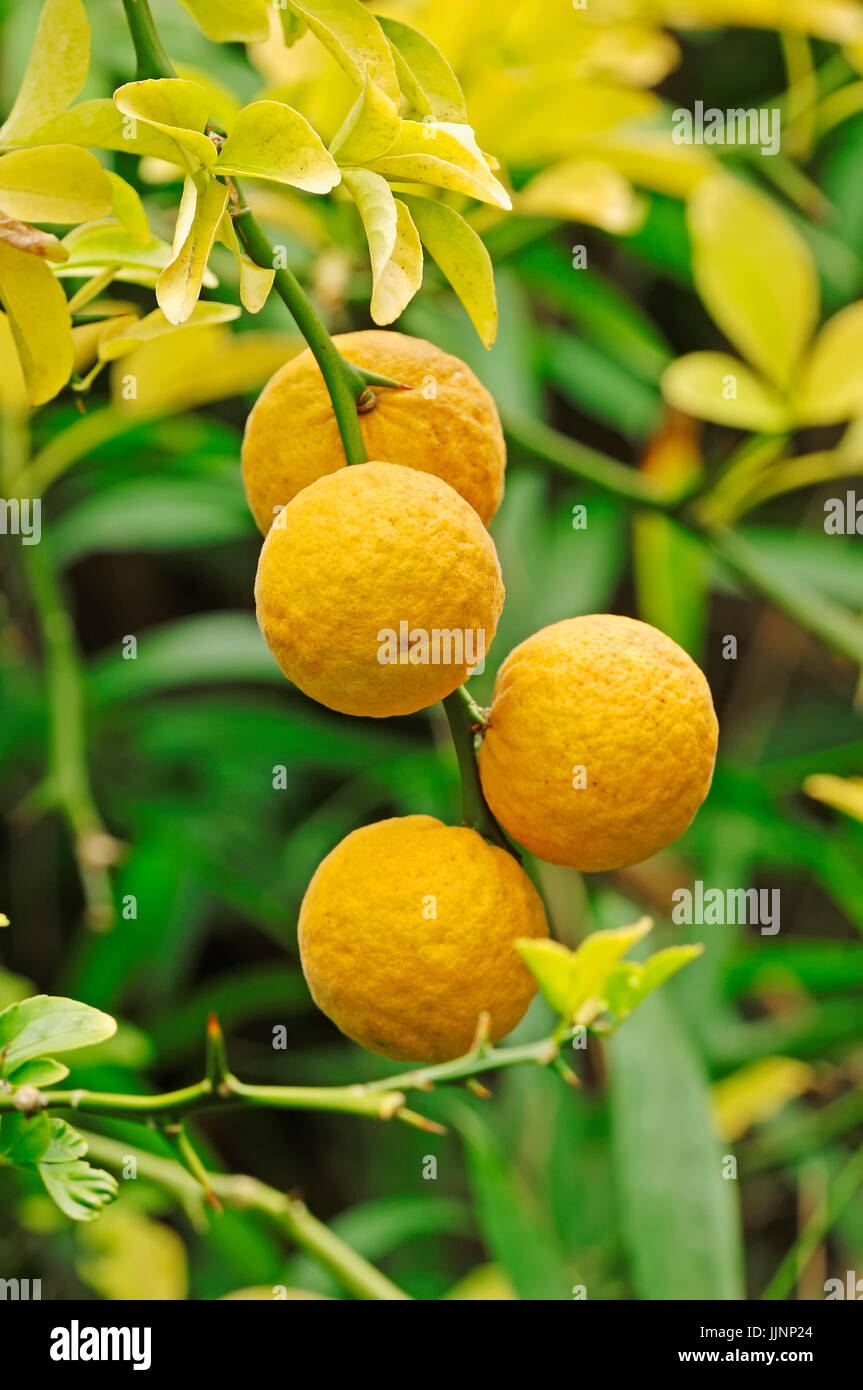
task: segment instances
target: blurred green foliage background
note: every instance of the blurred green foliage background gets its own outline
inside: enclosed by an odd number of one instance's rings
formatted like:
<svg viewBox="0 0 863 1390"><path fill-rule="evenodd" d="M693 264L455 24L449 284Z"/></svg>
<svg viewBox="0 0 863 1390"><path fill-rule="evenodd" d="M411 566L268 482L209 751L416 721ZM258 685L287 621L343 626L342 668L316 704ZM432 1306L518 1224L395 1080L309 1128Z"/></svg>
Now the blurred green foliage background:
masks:
<svg viewBox="0 0 863 1390"><path fill-rule="evenodd" d="M689 833L665 854L635 869L591 878L531 862L559 937L573 946L591 929L655 915L653 946L701 939L707 951L614 1035L573 1056L584 1085L575 1092L538 1067L495 1077L491 1101L448 1089L416 1106L450 1126L446 1138L341 1116L260 1111L206 1117L194 1130L209 1163L303 1193L311 1208L416 1297L567 1299L582 1284L591 1300L760 1296L863 1137L863 824L803 794L806 777L860 775L863 753L853 668L735 582L701 542L536 458L512 438L505 500L492 526L508 590L502 623L473 695L487 704L497 666L513 645L551 620L603 609L641 616L670 632L705 666L723 730L714 788ZM317 862L351 829L374 818L420 812L459 821L458 773L441 710L384 723L343 718L315 706L286 684L257 634L251 593L260 541L244 501L239 470L240 432L258 388L297 343L284 307L274 295L260 316L226 328L190 330L138 366L164 378L165 408L151 414L125 407L105 373L80 403L68 392L33 417L35 453L70 431L78 459L46 497L42 522L72 613L85 671L87 756L101 817L123 847L113 886L120 915L110 931L88 924L66 827L39 803L50 717L22 547L4 537L0 653L3 863L0 1006L36 990L77 997L122 1019L117 1038L75 1058L71 1084L128 1091L172 1088L200 1076L207 1011L220 1014L234 1071L261 1082L337 1083L386 1075L386 1065L347 1043L311 1004L297 960L295 918ZM698 452L720 468L741 438L718 425L670 436L658 378L676 354L724 344L693 290L683 202L669 192L641 186L643 221L626 235L552 215L477 220L495 260L501 327L489 353L435 270L397 326L465 357L513 420L545 420L573 438L638 466L650 447ZM11 1171L0 1169L0 1274L43 1279L43 1297L217 1298L242 1287L286 1284L340 1296L330 1280L254 1215L223 1212L197 1227L166 1189L141 1179L95 1224L78 1229ZM787 188L773 191L813 247L828 312L863 295L863 115L850 115L813 142L801 166L825 200L813 217ZM258 211L337 332L368 325L368 255L353 208L336 200L288 198ZM786 55L775 31L731 28L677 34L681 55L657 88L669 105L759 106L787 91ZM855 610L863 606L861 539L824 535L821 516L836 482L775 499L744 524L745 535L782 571ZM782 931L671 925L671 891L696 878L711 886L780 888ZM263 81L241 44L210 44L176 3L152 6L171 56L249 101ZM823 1298L825 1280L863 1267L863 1197L858 1186L798 1274L797 1297ZM86 95L108 93L133 75L132 53L119 4L90 4L94 50ZM4 110L9 108L33 36L34 5L0 2ZM104 159L141 190L154 231L169 238L178 185L142 182L137 161L120 153ZM86 1130L162 1153L162 1141L144 1127L90 1120ZM809 45L814 66L855 82L849 57L818 36ZM216 250L220 300L238 296L232 258ZM552 1020L538 999L514 1039L539 1037ZM768 162L736 154L742 175L765 184ZM517 189L538 170L516 152L507 169ZM798 452L831 447L837 432L808 431ZM151 292L128 284L122 296L150 310ZM737 1157L737 1179L722 1177L723 1155ZM287 1028L287 1049L273 1050L274 1026ZM425 1156L437 1157L437 1180L423 1178ZM573 247L584 245L587 268L573 269ZM587 507L586 529L572 528L577 504ZM722 656L727 636L737 638L737 659ZM122 656L128 637L137 638L137 660Z"/></svg>

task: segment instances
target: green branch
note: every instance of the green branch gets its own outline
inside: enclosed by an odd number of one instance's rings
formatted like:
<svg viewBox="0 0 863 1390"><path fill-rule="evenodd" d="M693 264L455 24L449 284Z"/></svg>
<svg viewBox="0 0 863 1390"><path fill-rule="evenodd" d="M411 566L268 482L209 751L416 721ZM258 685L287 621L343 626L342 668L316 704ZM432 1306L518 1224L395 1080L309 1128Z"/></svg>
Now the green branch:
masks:
<svg viewBox="0 0 863 1390"><path fill-rule="evenodd" d="M177 75L159 39L149 7L148 0L122 0L136 55L137 63L136 80L141 81L150 79L171 78Z"/></svg>
<svg viewBox="0 0 863 1390"><path fill-rule="evenodd" d="M237 1209L258 1212L271 1221L275 1227L322 1265L345 1290L364 1300L394 1301L409 1299L406 1294L311 1213L303 1202L246 1175L226 1175L201 1169L200 1178L171 1160L105 1137L87 1132L83 1136L87 1143L89 1157L122 1174L131 1156L135 1161L137 1175L171 1192L185 1207L194 1206L208 1190L220 1203Z"/></svg>
<svg viewBox="0 0 863 1390"><path fill-rule="evenodd" d="M449 724L458 762L462 788L464 824L475 830L486 839L518 858L518 854L509 841L487 804L480 781L475 750L475 732L484 722L482 711L475 704L463 686L442 701Z"/></svg>
<svg viewBox="0 0 863 1390"><path fill-rule="evenodd" d="M50 737L48 771L45 801L60 808L72 832L90 925L102 930L111 925L114 909L108 867L115 857L116 847L102 823L91 788L87 757L84 683L72 625L44 538L39 545L23 547L30 588L36 610L44 649L50 716Z"/></svg>
<svg viewBox="0 0 863 1390"><path fill-rule="evenodd" d="M342 357L296 277L288 267L275 269L274 287L295 320L319 366L329 392L348 464L362 463L368 460L357 411L358 402L369 390L365 377ZM239 198L239 206L231 212L237 235L251 258L258 266L274 269L273 247L245 204L235 180L234 188Z"/></svg>
<svg viewBox="0 0 863 1390"><path fill-rule="evenodd" d="M41 1091L33 1087L7 1091L0 1089L0 1111L35 1113L48 1108L117 1117L168 1118L171 1122L201 1110L246 1104L279 1109L328 1111L387 1120L394 1118L421 1129L439 1130L437 1125L405 1108L406 1091L427 1091L439 1082L460 1081L527 1062L545 1066L555 1061L563 1042L574 1033L571 1028L561 1037L557 1033L531 1044L508 1048L489 1047L482 1027L469 1053L449 1062L421 1067L374 1082L341 1086L280 1086L243 1083L229 1072L220 1027L212 1018L207 1029L207 1074L201 1081L180 1089L154 1095L96 1092L84 1089L52 1089Z"/></svg>

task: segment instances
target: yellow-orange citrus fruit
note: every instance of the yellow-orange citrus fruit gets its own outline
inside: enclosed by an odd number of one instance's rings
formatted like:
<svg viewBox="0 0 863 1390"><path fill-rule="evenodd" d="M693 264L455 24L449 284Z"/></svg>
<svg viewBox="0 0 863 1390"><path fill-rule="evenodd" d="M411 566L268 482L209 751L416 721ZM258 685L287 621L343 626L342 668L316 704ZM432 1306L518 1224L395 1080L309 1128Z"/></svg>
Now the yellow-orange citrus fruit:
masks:
<svg viewBox="0 0 863 1390"><path fill-rule="evenodd" d="M413 468L441 477L472 505L486 525L498 507L503 493L505 446L498 414L492 397L465 363L424 340L389 331L361 331L334 337L337 348L348 361L413 389L375 388L376 408L358 416L368 457ZM266 385L247 420L242 453L243 477L249 504L260 530L266 535L277 510L313 481L345 466L344 451L326 385L310 349L285 363Z"/></svg>
<svg viewBox="0 0 863 1390"><path fill-rule="evenodd" d="M507 832L533 853L549 861L593 872L639 863L680 837L710 790L717 746L718 726L707 681L693 660L665 634L646 623L614 615L590 615L556 623L532 635L508 656L498 675L479 762L483 791L492 810Z"/></svg>
<svg viewBox="0 0 863 1390"><path fill-rule="evenodd" d="M285 675L305 693L330 708L349 714L377 717L411 713L435 703L456 689L479 661L494 636L504 597L496 548L473 508L439 478L384 461L348 467L319 479L290 502L271 529L261 551L255 589L258 620L267 643Z"/></svg>
<svg viewBox="0 0 863 1390"><path fill-rule="evenodd" d="M299 917L299 943L303 969L315 1002L342 1032L366 1048L395 1060L438 1062L461 1056L470 1048L481 1012L490 1014L492 1042L508 1034L523 1016L537 987L513 944L518 937L547 937L547 925L541 900L525 872L508 852L490 845L471 829L447 826L424 814L382 821L352 832L321 862L306 892Z"/></svg>

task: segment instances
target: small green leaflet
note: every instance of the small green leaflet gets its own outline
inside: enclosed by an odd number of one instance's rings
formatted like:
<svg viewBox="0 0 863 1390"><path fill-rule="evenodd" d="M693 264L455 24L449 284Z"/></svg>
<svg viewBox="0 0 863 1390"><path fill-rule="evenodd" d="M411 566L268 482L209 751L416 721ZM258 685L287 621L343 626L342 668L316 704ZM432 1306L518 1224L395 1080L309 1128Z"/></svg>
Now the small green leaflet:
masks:
<svg viewBox="0 0 863 1390"><path fill-rule="evenodd" d="M0 1013L0 1076L8 1077L26 1062L88 1046L113 1036L117 1026L113 1018L85 1004L67 998L39 995L9 1006Z"/></svg>

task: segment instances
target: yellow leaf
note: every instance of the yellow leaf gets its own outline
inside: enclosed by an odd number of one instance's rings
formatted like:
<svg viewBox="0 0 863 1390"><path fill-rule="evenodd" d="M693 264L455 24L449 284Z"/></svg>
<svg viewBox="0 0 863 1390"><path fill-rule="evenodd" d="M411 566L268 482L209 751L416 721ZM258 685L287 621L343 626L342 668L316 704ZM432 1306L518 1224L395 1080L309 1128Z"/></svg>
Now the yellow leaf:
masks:
<svg viewBox="0 0 863 1390"><path fill-rule="evenodd" d="M114 92L114 103L121 113L165 133L181 149L186 167L191 171L199 165L209 166L216 158L216 147L204 132L210 113L210 98L205 88L196 83L177 78L169 78L127 83Z"/></svg>
<svg viewBox="0 0 863 1390"><path fill-rule="evenodd" d="M74 348L74 371L81 378L101 356L101 348L113 338L124 334L126 330L138 321L136 314L124 314L73 326L72 333Z"/></svg>
<svg viewBox="0 0 863 1390"><path fill-rule="evenodd" d="M321 194L329 192L340 180L338 167L314 129L300 113L281 102L261 101L252 103L241 110L219 156L217 172L271 180Z"/></svg>
<svg viewBox="0 0 863 1390"><path fill-rule="evenodd" d="M304 1301L315 1300L334 1301L331 1296L302 1289L280 1286L261 1285L242 1288L222 1296L222 1301Z"/></svg>
<svg viewBox="0 0 863 1390"><path fill-rule="evenodd" d="M493 131L494 151L505 163L534 168L582 154L582 142L604 132L659 113L661 104L652 92L645 92L598 79L575 81L570 69L546 75L542 70L514 65L488 67L479 72L469 91L470 118L483 135Z"/></svg>
<svg viewBox="0 0 863 1390"><path fill-rule="evenodd" d="M188 1278L185 1247L182 1240L172 1228L137 1211L130 1202L122 1201L102 1214L99 1221L82 1228L78 1234L77 1270L81 1278L107 1300L181 1301L186 1298Z"/></svg>
<svg viewBox="0 0 863 1390"><path fill-rule="evenodd" d="M493 266L486 247L474 229L455 211L442 203L419 197L404 198L425 247L449 282L468 313L484 345L488 348L496 341L498 318Z"/></svg>
<svg viewBox="0 0 863 1390"><path fill-rule="evenodd" d="M567 1016L574 957L574 953L560 943L552 940L537 940L530 938L518 938L514 944L536 980L543 995L554 1010L562 1016Z"/></svg>
<svg viewBox="0 0 863 1390"><path fill-rule="evenodd" d="M817 774L804 779L803 788L807 795L863 823L863 778L842 778L828 774Z"/></svg>
<svg viewBox="0 0 863 1390"><path fill-rule="evenodd" d="M713 1086L714 1111L719 1131L723 1138L730 1141L738 1140L750 1127L774 1116L790 1101L805 1093L813 1085L814 1073L811 1067L794 1059L779 1057L768 1057L744 1066L734 1073Z"/></svg>
<svg viewBox="0 0 863 1390"><path fill-rule="evenodd" d="M663 0L663 16L670 25L683 28L695 27L748 26L777 30L788 29L811 33L836 42L845 42L863 36L863 15L856 0Z"/></svg>
<svg viewBox="0 0 863 1390"><path fill-rule="evenodd" d="M66 299L61 287L44 260L17 250L0 241L0 302L9 319L31 404L38 405L54 397L68 381L73 365L73 346L71 334L71 320Z"/></svg>
<svg viewBox="0 0 863 1390"><path fill-rule="evenodd" d="M518 1296L506 1273L496 1265L489 1264L482 1266L477 1266L461 1279L444 1296L445 1300L466 1301L518 1301Z"/></svg>
<svg viewBox="0 0 863 1390"><path fill-rule="evenodd" d="M345 121L331 142L330 151L341 165L364 164L383 155L392 146L400 131L402 122L397 106L368 79Z"/></svg>
<svg viewBox="0 0 863 1390"><path fill-rule="evenodd" d="M858 301L839 312L822 327L807 358L802 365L795 395L797 417L803 424L814 425L831 424L846 420L863 409L863 301Z"/></svg>
<svg viewBox="0 0 863 1390"><path fill-rule="evenodd" d="M399 135L384 156L369 163L369 167L388 178L400 182L418 182L452 190L505 209L512 208L509 195L493 174L475 143L470 127L403 121Z"/></svg>
<svg viewBox="0 0 863 1390"><path fill-rule="evenodd" d="M181 5L192 17L207 37L217 42L240 42L255 43L267 40L269 25L267 0L178 0Z"/></svg>
<svg viewBox="0 0 863 1390"><path fill-rule="evenodd" d="M687 197L701 180L716 170L716 162L704 147L692 145L678 145L673 142L670 130L624 126L586 137L580 144L585 154L608 164L637 186L680 198Z"/></svg>
<svg viewBox="0 0 863 1390"><path fill-rule="evenodd" d="M361 87L369 77L393 102L398 102L400 93L394 60L389 45L377 19L357 0L287 0L289 9L303 20L349 76Z"/></svg>
<svg viewBox="0 0 863 1390"><path fill-rule="evenodd" d="M11 111L0 132L0 144L7 145L21 142L40 126L64 110L80 91L88 73L90 34L86 13L80 0L47 0L42 9L34 43L23 79Z"/></svg>
<svg viewBox="0 0 863 1390"><path fill-rule="evenodd" d="M112 194L112 212L117 221L123 226L133 240L143 244L149 241L151 234L145 211L139 195L131 185L111 171L106 171Z"/></svg>
<svg viewBox="0 0 863 1390"><path fill-rule="evenodd" d="M612 968L628 950L652 930L652 918L644 917L631 926L592 932L581 944L573 956L571 977L568 992L566 1013L580 1023L590 1023L605 1004L604 990L607 978Z"/></svg>
<svg viewBox="0 0 863 1390"><path fill-rule="evenodd" d="M160 272L172 259L172 249L168 244L152 235L145 243L140 241L114 219L107 220L77 228L63 239L63 245L68 253L68 260L55 272L61 277L91 275L110 266L117 268L115 274L116 279L154 286ZM209 272L204 284L212 285L217 282Z"/></svg>
<svg viewBox="0 0 863 1390"><path fill-rule="evenodd" d="M260 266L247 255L240 244L229 210L225 210L217 231L217 240L234 254L238 267L240 296L242 305L249 313L256 314L261 310L266 302L275 279L275 269Z"/></svg>
<svg viewBox="0 0 863 1390"><path fill-rule="evenodd" d="M112 193L107 176L95 156L73 145L51 145L14 150L0 157L0 205L10 216L30 221L58 223L78 223L103 217L111 211Z"/></svg>
<svg viewBox="0 0 863 1390"><path fill-rule="evenodd" d="M29 254L39 256L48 261L61 262L68 258L68 252L55 235L33 227L29 224L13 218L5 217L0 211L0 239L12 246Z"/></svg>
<svg viewBox="0 0 863 1390"><path fill-rule="evenodd" d="M145 343L131 355L118 361L112 369L112 400L117 409L144 414L165 414L193 409L208 402L258 389L288 358L295 355L304 345L300 339L281 334L250 332L233 335L225 327L217 326L185 327L183 332Z"/></svg>
<svg viewBox="0 0 863 1390"><path fill-rule="evenodd" d="M448 61L436 46L422 33L400 20L379 17L380 24L393 49L401 89L410 104L412 112L422 117L429 116L440 122L466 123L468 118L460 85Z"/></svg>
<svg viewBox="0 0 863 1390"><path fill-rule="evenodd" d="M0 412L18 416L26 414L29 407L29 398L20 360L11 327L10 320L5 313L0 313ZM2 990L0 990L0 1009L13 1000L2 999ZM9 926L8 919L0 925Z"/></svg>
<svg viewBox="0 0 863 1390"><path fill-rule="evenodd" d="M697 290L717 324L743 356L779 387L786 388L818 318L819 291L814 261L806 243L778 207L765 195L724 173L699 182L688 203L688 222L693 244L693 271Z"/></svg>
<svg viewBox="0 0 863 1390"><path fill-rule="evenodd" d="M619 235L635 232L644 219L645 209L643 201L637 197L627 179L609 165L596 160L576 159L549 167L532 178L516 197L516 210L523 215L548 216L589 223Z"/></svg>
<svg viewBox="0 0 863 1390"><path fill-rule="evenodd" d="M770 433L780 433L790 428L791 422L788 410L781 397L742 362L726 354L715 352L696 352L680 358L667 367L661 379L661 390L669 404L686 414L734 428Z"/></svg>
<svg viewBox="0 0 863 1390"><path fill-rule="evenodd" d="M375 323L384 326L396 320L421 286L423 271L423 253L419 235L406 206L398 199L394 199L397 221L395 245L388 261L381 272L373 292L370 307L371 317Z"/></svg>
<svg viewBox="0 0 863 1390"><path fill-rule="evenodd" d="M241 312L239 306L213 302L198 302L184 323L177 325L171 323L160 308L139 319L126 320L120 333L112 335L101 342L98 355L102 361L113 361L134 351L146 343L195 328L233 321L239 317Z"/></svg>
<svg viewBox="0 0 863 1390"><path fill-rule="evenodd" d="M79 103L37 129L30 138L30 143L65 143L94 148L122 151L164 160L169 163L183 167L186 159L179 145L160 129L123 115L110 98L97 98Z"/></svg>
<svg viewBox="0 0 863 1390"><path fill-rule="evenodd" d="M198 300L208 260L229 197L227 186L202 171L187 178L177 223L174 245L174 257L161 273L155 286L159 306L172 324L180 324L188 319Z"/></svg>

